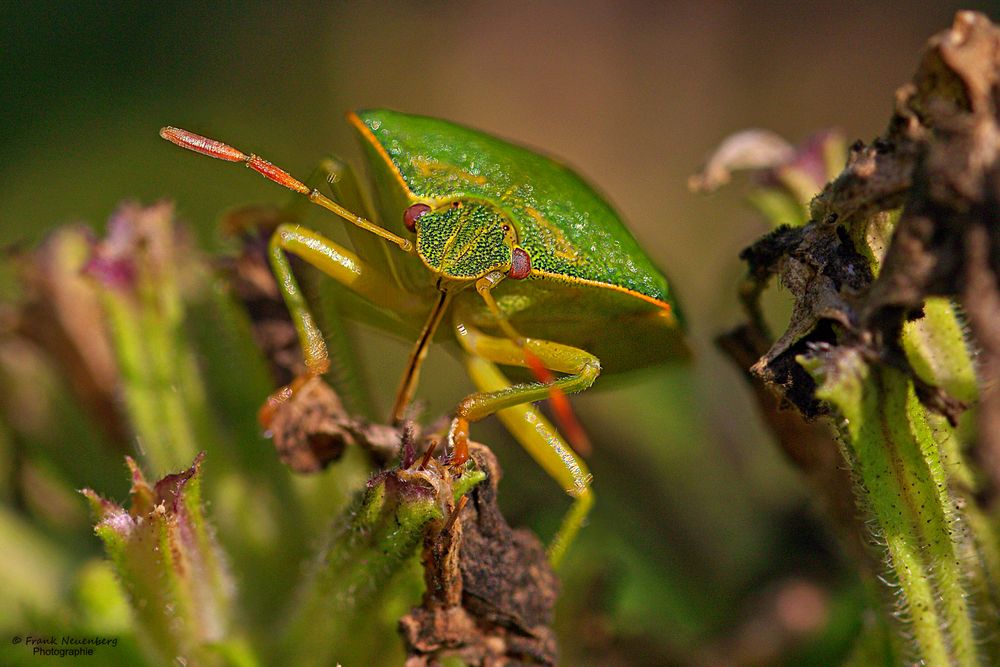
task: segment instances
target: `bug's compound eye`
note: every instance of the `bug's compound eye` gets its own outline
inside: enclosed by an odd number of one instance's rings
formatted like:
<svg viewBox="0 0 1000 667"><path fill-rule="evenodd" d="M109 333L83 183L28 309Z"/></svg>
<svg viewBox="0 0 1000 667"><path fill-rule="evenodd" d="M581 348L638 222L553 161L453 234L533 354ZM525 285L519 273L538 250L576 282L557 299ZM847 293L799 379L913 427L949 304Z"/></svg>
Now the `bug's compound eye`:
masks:
<svg viewBox="0 0 1000 667"><path fill-rule="evenodd" d="M429 212L432 208L426 204L418 203L406 208L403 215L403 221L406 228L411 232L415 232L417 219Z"/></svg>
<svg viewBox="0 0 1000 667"><path fill-rule="evenodd" d="M512 255L511 267L507 274L508 278L518 280L526 278L531 273L531 264L530 257L524 249L519 247L514 247Z"/></svg>

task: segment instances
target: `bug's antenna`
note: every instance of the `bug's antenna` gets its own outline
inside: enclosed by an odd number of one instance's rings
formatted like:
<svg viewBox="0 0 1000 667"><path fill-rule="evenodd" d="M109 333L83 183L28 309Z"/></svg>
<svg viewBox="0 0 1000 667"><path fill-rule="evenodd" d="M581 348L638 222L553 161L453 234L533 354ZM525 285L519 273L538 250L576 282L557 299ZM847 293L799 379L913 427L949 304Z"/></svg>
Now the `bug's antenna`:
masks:
<svg viewBox="0 0 1000 667"><path fill-rule="evenodd" d="M244 162L246 166L270 180L291 190L307 196L309 200L343 218L349 222L386 240L395 244L405 252L413 252L413 244L408 240L398 236L347 209L323 195L317 189L311 189L287 172L268 161L254 154L247 154L227 144L178 128L168 126L161 129L159 133L162 138L184 148L200 154L230 162Z"/></svg>

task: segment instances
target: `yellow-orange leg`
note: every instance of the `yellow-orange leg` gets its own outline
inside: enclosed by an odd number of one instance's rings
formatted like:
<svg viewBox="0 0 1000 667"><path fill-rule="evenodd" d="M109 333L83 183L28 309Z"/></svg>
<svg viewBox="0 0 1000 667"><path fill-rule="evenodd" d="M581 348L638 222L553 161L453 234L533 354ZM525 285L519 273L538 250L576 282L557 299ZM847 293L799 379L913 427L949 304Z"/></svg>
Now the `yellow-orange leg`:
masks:
<svg viewBox="0 0 1000 667"><path fill-rule="evenodd" d="M548 400L557 422L578 454L588 455L592 450L589 439L576 417L563 390L556 382L555 376L545 364L525 346L526 339L517 332L507 319L492 294L492 290L506 278L505 274L495 270L476 281L476 289L504 334L521 349L526 365L540 383L548 387Z"/></svg>
<svg viewBox="0 0 1000 667"><path fill-rule="evenodd" d="M591 477L584 462L574 453L555 427L530 404L549 396L551 387L545 384L511 384L495 365L500 364L527 367L531 364L525 353L535 356L548 370L569 374L552 383L566 393L580 392L591 386L600 371L599 360L593 355L578 348L549 341L526 338L518 342L488 335L460 321L455 326L458 340L467 353L466 364L467 371L480 391L465 398L458 406L449 436L453 450L453 463L460 464L468 457L468 432L470 423L495 413L531 456L576 500L549 549L551 561L557 563L580 528L593 502L593 494L589 486Z"/></svg>
<svg viewBox="0 0 1000 667"><path fill-rule="evenodd" d="M503 408L521 403L537 401L551 396L554 392L575 393L589 388L600 374L600 364L597 357L579 348L550 341L520 337L514 340L487 335L462 321L459 316L454 325L458 341L468 353L505 365L512 365L530 368L534 371L539 365L542 369L568 374L549 383L518 384L490 394L480 392L466 397L458 406L449 436L453 452L452 459L455 464L462 464L468 457L467 444L469 423L483 418Z"/></svg>

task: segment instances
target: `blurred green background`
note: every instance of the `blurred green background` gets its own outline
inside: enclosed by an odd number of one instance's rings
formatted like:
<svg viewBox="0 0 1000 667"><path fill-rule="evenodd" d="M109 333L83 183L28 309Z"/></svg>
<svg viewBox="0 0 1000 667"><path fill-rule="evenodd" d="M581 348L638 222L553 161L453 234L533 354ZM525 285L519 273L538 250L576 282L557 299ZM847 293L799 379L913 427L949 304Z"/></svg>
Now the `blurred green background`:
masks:
<svg viewBox="0 0 1000 667"><path fill-rule="evenodd" d="M286 199L279 189L238 169L185 154L157 138L159 126L170 124L226 140L303 176L330 151L356 161L360 154L342 114L352 108L378 106L448 118L539 149L569 162L608 196L674 282L685 306L697 359L692 369L657 369L574 400L597 448L591 462L599 505L568 562L559 620L567 664L711 663L740 643L769 590L794 576L814 584L826 618L835 615L837 600L850 599L852 585L799 482L764 434L739 374L713 349L711 338L740 319L734 289L743 269L736 254L767 229L731 190L707 198L687 193L686 179L725 135L745 127L767 127L795 142L821 127L841 126L849 139L871 139L885 127L896 88L910 78L926 38L948 26L957 8L995 10L995 4L919 3L636 2L520 3L461 2L222 4L131 3L112 8L81 2L8 4L0 13L0 245L34 244L57 224L83 220L100 227L121 199L171 199L208 249L221 247L217 216L232 205ZM511 520L550 536L569 500L491 423L474 434L495 447L506 473L500 496ZM409 346L375 334L363 351L370 380L387 407ZM436 350L422 390L431 416L447 410L470 388L453 359Z"/></svg>

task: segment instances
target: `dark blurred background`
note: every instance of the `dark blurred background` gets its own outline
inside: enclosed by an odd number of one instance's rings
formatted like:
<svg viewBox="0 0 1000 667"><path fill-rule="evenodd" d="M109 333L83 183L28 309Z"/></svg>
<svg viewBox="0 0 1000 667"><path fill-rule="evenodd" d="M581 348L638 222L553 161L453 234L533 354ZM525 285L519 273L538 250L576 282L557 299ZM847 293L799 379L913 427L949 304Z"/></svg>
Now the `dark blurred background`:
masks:
<svg viewBox="0 0 1000 667"><path fill-rule="evenodd" d="M231 142L303 176L329 151L356 160L360 154L342 114L350 108L382 106L455 120L543 150L575 166L616 204L642 243L671 277L685 306L697 359L693 369L659 369L574 400L596 443L592 463L599 506L568 563L560 620L568 663L589 655L616 662L657 662L724 655L752 625L761 594L798 580L813 582L819 606L828 619L850 581L793 471L783 461L758 423L741 378L713 348L711 338L740 319L734 291L742 270L736 254L767 227L739 201L739 187L708 197L689 194L685 181L724 136L745 127L769 127L796 143L816 129L839 126L850 140L872 138L883 129L892 109L893 91L910 78L925 39L948 26L959 7L996 12L992 4L866 2L707 2L506 2L228 3L205 9L198 3L125 3L115 8L79 2L8 4L0 13L0 245L35 243L55 224L85 220L99 227L121 199L172 199L207 248L219 248L218 215L228 207L255 201L284 201L282 191L238 169L183 153L157 138L159 126L177 125ZM493 425L484 425L475 436L496 446L507 475L500 494L511 518L550 535L569 502ZM438 350L429 361L442 370L424 384L431 415L445 411L469 388L456 363ZM365 352L373 385L391 393L408 346L376 336ZM780 296L771 303L780 318Z"/></svg>

